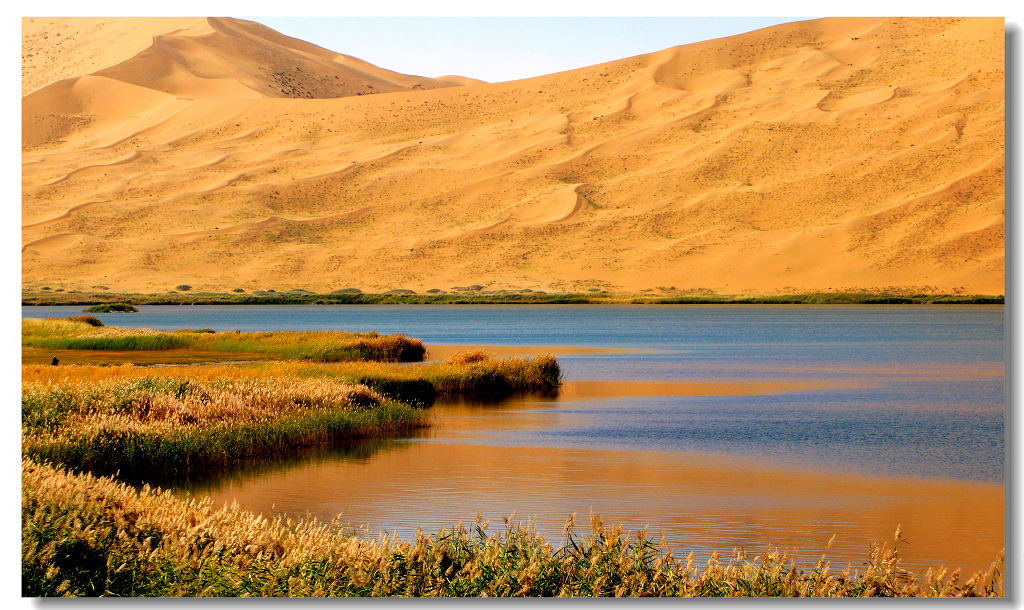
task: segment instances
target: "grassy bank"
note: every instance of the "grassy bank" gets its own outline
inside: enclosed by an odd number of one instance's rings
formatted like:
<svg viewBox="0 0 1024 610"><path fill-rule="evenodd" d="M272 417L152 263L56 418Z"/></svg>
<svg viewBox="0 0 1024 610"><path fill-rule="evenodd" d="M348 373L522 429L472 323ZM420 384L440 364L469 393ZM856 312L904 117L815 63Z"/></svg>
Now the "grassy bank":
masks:
<svg viewBox="0 0 1024 610"><path fill-rule="evenodd" d="M169 480L218 472L241 463L294 453L308 447L326 446L344 439L394 436L428 424L424 413L394 399L383 397L369 389L325 378L316 379L292 377L197 379L171 375L97 374L77 375L74 371L62 378L49 378L40 371L36 380L23 382L22 405L22 445L25 456L65 464L78 470L109 474L120 471L122 478L133 481Z"/></svg>
<svg viewBox="0 0 1024 610"><path fill-rule="evenodd" d="M456 394L495 397L518 391L552 390L559 382L560 370L554 357L498 360L479 354L465 354L446 362L405 366L372 362L325 364L274 362L240 366L170 367L166 368L23 365L22 370L22 442L25 455L107 475L118 471L128 480L168 480L217 472L241 463L285 455L311 447L328 446L344 439L393 436L427 424L424 413L413 408L431 405L437 395Z"/></svg>
<svg viewBox="0 0 1024 610"><path fill-rule="evenodd" d="M184 351L194 354L210 353L235 355L241 360L266 358L332 362L350 360L366 360L390 362L422 361L425 349L421 341L400 335L381 336L376 333L351 333L338 331L292 332L214 332L208 329L164 331L96 326L84 321L69 319L42 319L24 318L22 322L22 347L37 350L60 350L125 352Z"/></svg>
<svg viewBox="0 0 1024 610"><path fill-rule="evenodd" d="M661 294L600 292L564 293L485 291L433 294L314 293L303 291L251 294L199 292L145 293L120 293L80 291L59 292L23 291L22 305L88 305L122 303L138 305L207 305L348 304L356 305L403 304L910 304L1003 304L1004 295L931 294L927 293L860 291L836 292L813 292L778 295L724 295L704 293L667 292Z"/></svg>
<svg viewBox="0 0 1024 610"><path fill-rule="evenodd" d="M605 529L595 520L589 535L579 536L567 522L566 544L552 545L527 527L508 523L502 533L488 534L484 523L406 542L357 540L313 521L268 520L236 507L215 509L208 500L184 500L148 487L138 491L112 479L73 474L28 460L22 462L22 596L702 596L1003 596L1002 556L988 572L962 579L945 571L930 572L917 578L900 568L898 554L885 546L874 548L860 572L833 572L823 560L813 569L796 569L784 555L769 553L759 557L696 565L691 557L681 561L645 537Z"/></svg>

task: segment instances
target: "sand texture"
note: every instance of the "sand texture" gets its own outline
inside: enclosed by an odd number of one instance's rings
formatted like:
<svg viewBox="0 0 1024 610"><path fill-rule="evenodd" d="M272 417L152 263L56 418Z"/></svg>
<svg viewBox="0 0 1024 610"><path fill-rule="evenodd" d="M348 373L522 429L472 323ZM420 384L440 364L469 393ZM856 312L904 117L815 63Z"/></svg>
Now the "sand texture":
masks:
<svg viewBox="0 0 1024 610"><path fill-rule="evenodd" d="M443 289L476 284L492 289L656 291L711 291L731 294L850 289L1004 293L1004 31L1002 18L837 18L798 22L517 82L487 83L464 77L429 78L400 74L290 38L251 22L222 18L24 19L23 24L23 286L86 289L99 284L120 291L163 292L183 283L202 290Z"/></svg>

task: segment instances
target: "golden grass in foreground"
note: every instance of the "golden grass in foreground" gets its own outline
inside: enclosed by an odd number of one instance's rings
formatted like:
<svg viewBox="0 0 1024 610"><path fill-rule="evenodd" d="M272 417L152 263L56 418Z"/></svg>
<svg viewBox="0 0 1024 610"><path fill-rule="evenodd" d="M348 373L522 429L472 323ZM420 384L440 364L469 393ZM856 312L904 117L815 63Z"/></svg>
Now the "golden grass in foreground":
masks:
<svg viewBox="0 0 1024 610"><path fill-rule="evenodd" d="M643 535L603 529L599 520L592 520L592 536L576 537L571 519L567 526L567 544L559 549L523 525L507 524L504 533L487 534L486 523L433 536L416 535L416 541L364 541L341 534L323 523L262 518L236 506L215 509L209 500L185 500L147 486L138 491L113 479L73 474L25 459L22 463L22 595L29 596L679 596L1003 596L1004 590L1002 553L987 571L962 580L957 572L929 571L918 578L900 568L898 554L886 545L873 546L864 571L833 573L824 558L812 569L797 569L784 554L769 553L749 560L741 555L724 565L715 558L702 568L692 558L681 562Z"/></svg>
<svg viewBox="0 0 1024 610"><path fill-rule="evenodd" d="M422 361L425 349L421 341L400 335L381 336L376 333L352 333L339 331L217 332L198 330L166 331L93 326L85 322L72 320L23 318L22 323L22 347L42 349L132 352L157 352L173 350L187 350L193 352L225 352L236 354L236 358L245 359L246 355L325 362L353 360L368 360L394 362Z"/></svg>

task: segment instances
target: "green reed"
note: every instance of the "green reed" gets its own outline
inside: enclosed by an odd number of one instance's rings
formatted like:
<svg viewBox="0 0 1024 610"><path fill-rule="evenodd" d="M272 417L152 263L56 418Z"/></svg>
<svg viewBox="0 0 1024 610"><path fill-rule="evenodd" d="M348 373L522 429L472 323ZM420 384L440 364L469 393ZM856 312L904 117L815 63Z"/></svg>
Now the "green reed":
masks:
<svg viewBox="0 0 1024 610"><path fill-rule="evenodd" d="M27 318L22 320L22 346L49 349L118 351L190 350L196 352L226 352L275 358L325 362L360 360L392 362L422 361L425 349L421 341L400 335L381 336L376 333L351 333L338 331L212 332L208 329L164 331L95 326L85 321L48 319L42 320Z"/></svg>

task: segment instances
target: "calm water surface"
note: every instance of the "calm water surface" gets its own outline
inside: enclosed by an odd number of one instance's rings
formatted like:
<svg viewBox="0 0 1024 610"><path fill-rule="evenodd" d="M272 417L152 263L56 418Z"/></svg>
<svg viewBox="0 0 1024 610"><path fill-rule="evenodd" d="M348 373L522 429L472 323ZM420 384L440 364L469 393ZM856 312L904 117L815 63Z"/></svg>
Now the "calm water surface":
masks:
<svg viewBox="0 0 1024 610"><path fill-rule="evenodd" d="M480 513L499 524L504 516L530 521L553 540L561 539L561 525L571 512L584 524L591 510L607 522L664 533L673 549L705 554L740 547L759 553L768 545L790 548L813 562L833 533L838 536L829 556L858 565L872 539L888 539L900 522L909 541L904 553L909 564L984 567L1004 545L1004 318L1002 306L150 306L135 314L98 314L109 325L171 329L205 327L217 330L338 329L406 333L429 344L542 345L638 350L634 353L560 354L566 385L557 397L520 396L495 404L449 403L433 407L434 427L419 437L362 444L239 472L215 481L182 486L182 490L240 502L252 510L341 519L345 525L372 537L383 531L409 538L419 526L429 533ZM81 307L24 307L23 316L77 316Z"/></svg>

